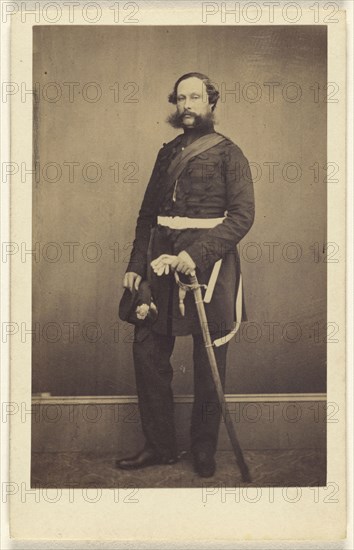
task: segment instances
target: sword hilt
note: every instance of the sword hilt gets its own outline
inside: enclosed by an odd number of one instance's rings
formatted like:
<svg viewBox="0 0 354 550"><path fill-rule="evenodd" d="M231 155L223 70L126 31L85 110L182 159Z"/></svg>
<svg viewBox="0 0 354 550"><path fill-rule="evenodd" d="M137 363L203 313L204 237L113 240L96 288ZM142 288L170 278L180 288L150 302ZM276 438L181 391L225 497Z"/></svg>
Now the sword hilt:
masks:
<svg viewBox="0 0 354 550"><path fill-rule="evenodd" d="M199 284L199 283L194 270L192 273L189 277L191 282L190 284L182 282L177 271L175 271L174 274L175 280L178 286L183 289L187 291L192 291L197 289L198 288L202 288L206 289L208 285L204 284Z"/></svg>
<svg viewBox="0 0 354 550"><path fill-rule="evenodd" d="M176 270L174 273L175 280L179 288L178 290L179 298L179 310L182 317L186 316L185 315L185 308L184 301L187 291L194 291L201 288L207 288L207 285L199 284L195 272L190 276L191 282L190 284L182 282Z"/></svg>

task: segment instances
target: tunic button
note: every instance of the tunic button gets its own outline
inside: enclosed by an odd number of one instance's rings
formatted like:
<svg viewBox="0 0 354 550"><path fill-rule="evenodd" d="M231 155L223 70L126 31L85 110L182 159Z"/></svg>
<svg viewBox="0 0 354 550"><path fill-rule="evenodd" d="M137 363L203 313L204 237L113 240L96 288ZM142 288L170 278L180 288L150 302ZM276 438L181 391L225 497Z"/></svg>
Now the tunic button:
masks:
<svg viewBox="0 0 354 550"><path fill-rule="evenodd" d="M185 148L183 147L181 149L183 152Z"/></svg>

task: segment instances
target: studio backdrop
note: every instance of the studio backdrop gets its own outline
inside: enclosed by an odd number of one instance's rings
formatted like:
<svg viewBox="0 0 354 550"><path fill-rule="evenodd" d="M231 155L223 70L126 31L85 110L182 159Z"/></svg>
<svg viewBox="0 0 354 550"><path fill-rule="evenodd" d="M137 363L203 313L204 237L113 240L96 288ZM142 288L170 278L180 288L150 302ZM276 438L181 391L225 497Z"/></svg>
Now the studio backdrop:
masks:
<svg viewBox="0 0 354 550"><path fill-rule="evenodd" d="M122 281L129 258L139 209L159 148L178 134L164 121L174 107L166 100L177 77L194 70L207 74L221 92L216 111L216 130L233 140L249 159L255 188L256 212L254 227L240 244L248 319L229 346L226 392L236 394L318 393L326 391L326 341L335 336L335 326L326 325L326 267L336 254L335 245L326 244L326 188L335 178L335 166L326 163L326 101L336 91L327 86L327 28L319 26L228 27L120 27L34 26L33 86L35 90L34 110L33 259L33 392L64 396L135 395L131 344L134 328L118 320L118 305L123 290ZM193 382L191 338L179 338L172 358L175 394L192 394Z"/></svg>

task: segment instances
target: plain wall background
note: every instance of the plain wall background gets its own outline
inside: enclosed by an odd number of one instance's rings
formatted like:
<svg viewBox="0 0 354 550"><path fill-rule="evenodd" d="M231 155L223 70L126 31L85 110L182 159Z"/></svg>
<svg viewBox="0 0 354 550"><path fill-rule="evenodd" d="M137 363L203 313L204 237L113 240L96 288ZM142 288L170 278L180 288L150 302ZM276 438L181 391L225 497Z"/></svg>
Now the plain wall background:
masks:
<svg viewBox="0 0 354 550"><path fill-rule="evenodd" d="M231 138L244 152L252 165L256 199L256 221L241 245L242 263L249 321L229 347L226 393L325 392L326 384L326 256L323 252L326 235L326 120L325 90L327 67L327 28L318 26L276 27L86 27L34 27L34 64L33 79L38 91L34 107L34 157L37 163L37 178L33 185L33 245L40 252L33 260L33 319L38 333L33 342L33 391L64 395L95 395L136 394L131 351L131 327L117 320L117 310L139 207L159 148L178 133L164 122L172 107L166 100L175 80L185 72L200 71L228 90L254 82L259 85L263 96L255 102L228 93L217 105L217 130ZM180 338L173 356L175 394L191 394L193 377L190 338ZM300 181L288 182L281 173L286 163L298 163L302 172ZM283 257L288 243L297 242L302 254L297 263ZM95 176L93 168L83 173L85 163L99 163L103 174L97 183L86 180ZM85 87L88 82L97 82L103 95L96 103L86 100L95 96L95 89ZM98 262L87 261L96 251L85 244L97 242L103 255ZM274 102L269 101L267 82L280 83L274 89ZM283 87L295 81L303 95L294 102L295 86ZM280 163L274 169L274 181L270 181L268 162ZM89 323L99 324L103 335L94 343L96 331ZM280 243L274 250L274 262L265 243ZM68 163L79 163L70 181ZM119 181L115 183L112 165L119 164ZM319 165L319 182L314 176L314 163ZM72 258L66 243L76 243ZM274 323L274 338L269 338L269 323ZM70 99L69 83L78 83ZM295 247L289 246L288 256L294 258ZM262 253L258 261L252 261L257 250ZM318 102L313 88L320 87ZM250 99L256 88L248 87ZM57 182L55 165L61 169ZM113 88L120 91L115 102ZM289 167L288 179L296 175Z"/></svg>

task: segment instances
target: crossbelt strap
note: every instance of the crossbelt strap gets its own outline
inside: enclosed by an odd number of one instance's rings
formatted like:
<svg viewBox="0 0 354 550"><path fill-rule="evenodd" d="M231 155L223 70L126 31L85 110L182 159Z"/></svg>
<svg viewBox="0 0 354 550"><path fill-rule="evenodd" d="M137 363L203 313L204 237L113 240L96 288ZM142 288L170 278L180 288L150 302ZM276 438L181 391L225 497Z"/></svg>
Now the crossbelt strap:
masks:
<svg viewBox="0 0 354 550"><path fill-rule="evenodd" d="M177 230L190 229L209 229L214 227L220 224L224 221L225 217L215 218L194 218L175 216L174 217L168 216L158 216L157 221L158 225L166 227Z"/></svg>
<svg viewBox="0 0 354 550"><path fill-rule="evenodd" d="M199 138L184 148L171 162L167 171L169 182L168 186L178 178L192 158L208 150L222 142L226 139L223 135L216 133L210 133Z"/></svg>

